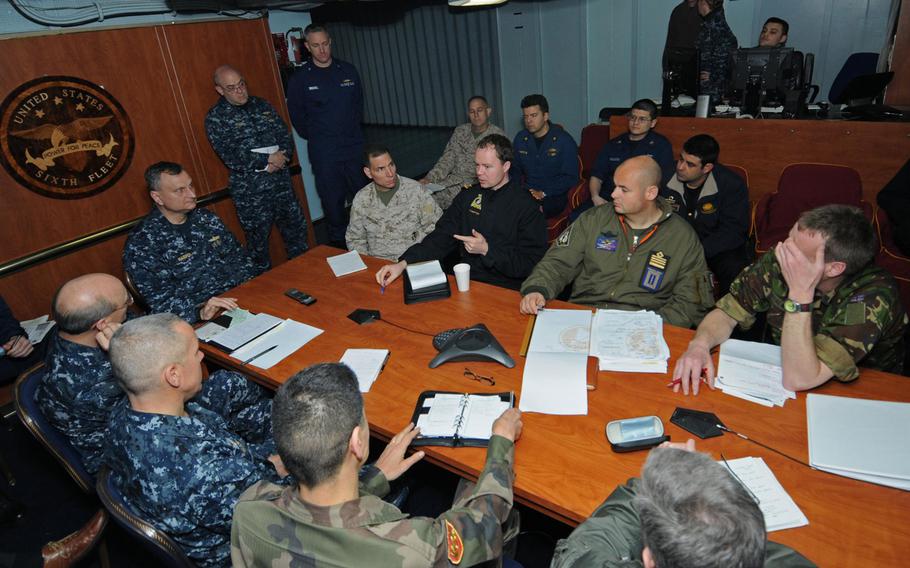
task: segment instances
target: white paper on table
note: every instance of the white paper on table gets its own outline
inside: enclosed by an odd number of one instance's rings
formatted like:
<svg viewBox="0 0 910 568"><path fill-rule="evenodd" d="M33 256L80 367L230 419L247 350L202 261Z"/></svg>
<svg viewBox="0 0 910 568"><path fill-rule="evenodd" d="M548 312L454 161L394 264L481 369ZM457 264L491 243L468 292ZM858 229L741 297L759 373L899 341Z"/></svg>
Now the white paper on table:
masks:
<svg viewBox="0 0 910 568"><path fill-rule="evenodd" d="M438 393L433 398L433 402L428 413L420 415L416 426L420 428L420 437L453 437L456 433L456 428L467 398L463 395Z"/></svg>
<svg viewBox="0 0 910 568"><path fill-rule="evenodd" d="M34 345L40 343L55 324L55 320L49 320L49 315L45 315L36 318L19 322L21 327L26 333L30 343Z"/></svg>
<svg viewBox="0 0 910 568"><path fill-rule="evenodd" d="M248 364L265 370L270 368L322 333L323 330L288 318L278 326L254 341L231 353L231 356L243 361L276 345L277 347Z"/></svg>
<svg viewBox="0 0 910 568"><path fill-rule="evenodd" d="M910 489L910 437L906 436L907 425L910 421L910 403L858 399L809 393L806 400L808 433L809 461L813 467L845 476L903 489Z"/></svg>
<svg viewBox="0 0 910 568"><path fill-rule="evenodd" d="M586 384L587 362L587 354L567 353L549 353L529 352L526 357L519 408L523 411L562 415L587 415L587 388Z"/></svg>
<svg viewBox="0 0 910 568"><path fill-rule="evenodd" d="M214 322L208 322L195 330L195 334L200 341L207 342L228 328L224 327Z"/></svg>
<svg viewBox="0 0 910 568"><path fill-rule="evenodd" d="M255 316L253 313L245 309L239 307L227 311L223 314L229 316L230 320L228 328L236 326Z"/></svg>
<svg viewBox="0 0 910 568"><path fill-rule="evenodd" d="M781 347L774 345L730 339L721 344L717 373L717 383L723 392L749 400L763 404L759 399L782 406L788 398L796 399L795 392L785 389L782 383Z"/></svg>
<svg viewBox="0 0 910 568"><path fill-rule="evenodd" d="M388 358L390 353L388 349L347 349L341 359L340 362L345 364L353 370L358 380L360 392L368 392L382 370Z"/></svg>
<svg viewBox="0 0 910 568"><path fill-rule="evenodd" d="M429 261L413 264L409 264L406 269L411 285L412 290L414 291L440 284L446 282L446 276L438 260Z"/></svg>
<svg viewBox="0 0 910 568"><path fill-rule="evenodd" d="M463 438L474 439L489 439L492 434L492 426L496 419L510 407L510 403L501 399L499 395L482 395L474 394L468 396L468 402L463 415L462 430L459 435Z"/></svg>
<svg viewBox="0 0 910 568"><path fill-rule="evenodd" d="M739 459L727 460L726 464L735 474L739 481L746 486L759 501L758 505L764 516L767 532L808 525L809 521L780 483L762 458L745 457Z"/></svg>
<svg viewBox="0 0 910 568"><path fill-rule="evenodd" d="M338 277L364 270L367 268L359 254L355 249L346 253L329 257L326 259L335 276Z"/></svg>
<svg viewBox="0 0 910 568"><path fill-rule="evenodd" d="M538 312L528 352L580 353L587 354L589 346L589 339L592 316L592 312L587 310L547 309Z"/></svg>
<svg viewBox="0 0 910 568"><path fill-rule="evenodd" d="M223 332L210 339L229 350L235 350L257 338L259 336L282 323L281 318L264 313L260 313L239 324L233 325Z"/></svg>
<svg viewBox="0 0 910 568"><path fill-rule="evenodd" d="M600 370L615 370L665 373L667 361L670 355L668 347L663 337L663 324L661 316L649 311L597 310L592 323L590 354L599 358Z"/></svg>

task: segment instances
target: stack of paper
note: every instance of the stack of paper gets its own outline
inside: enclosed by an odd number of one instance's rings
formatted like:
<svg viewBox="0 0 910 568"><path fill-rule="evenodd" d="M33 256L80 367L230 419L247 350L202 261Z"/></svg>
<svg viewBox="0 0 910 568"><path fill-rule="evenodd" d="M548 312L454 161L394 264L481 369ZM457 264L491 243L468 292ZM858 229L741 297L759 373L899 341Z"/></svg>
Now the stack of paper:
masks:
<svg viewBox="0 0 910 568"><path fill-rule="evenodd" d="M727 461L726 465L733 473L735 478L744 485L755 499L764 516L767 532L809 525L808 519L779 482L762 458L746 457Z"/></svg>
<svg viewBox="0 0 910 568"><path fill-rule="evenodd" d="M446 277L438 260L431 261L408 265L406 269L411 285L411 289L415 291L442 284L446 282Z"/></svg>
<svg viewBox="0 0 910 568"><path fill-rule="evenodd" d="M593 322L591 336L590 354L599 358L599 369L626 372L667 373L667 361L670 355L669 349L663 337L662 318L652 311L597 310Z"/></svg>
<svg viewBox="0 0 910 568"><path fill-rule="evenodd" d="M37 344L41 342L49 331L54 327L56 321L50 320L48 315L43 315L41 317L29 320L21 321L20 325L27 335L30 343Z"/></svg>
<svg viewBox="0 0 910 568"><path fill-rule="evenodd" d="M363 270L367 268L359 254L355 249L346 253L329 257L326 259L336 277L338 277Z"/></svg>
<svg viewBox="0 0 910 568"><path fill-rule="evenodd" d="M253 366L263 369L270 368L322 333L321 329L290 319L286 319L269 331L232 352L231 356ZM215 341L217 342L220 336L216 336Z"/></svg>
<svg viewBox="0 0 910 568"><path fill-rule="evenodd" d="M525 363L519 409L523 411L563 415L587 415L587 357L592 313L587 310L569 310L547 309L540 312L537 316Z"/></svg>
<svg viewBox="0 0 910 568"><path fill-rule="evenodd" d="M910 422L910 403L866 400L815 394L808 394L806 403L808 432L809 460L812 467L844 476L910 491L910 439L907 435L907 426Z"/></svg>
<svg viewBox="0 0 910 568"><path fill-rule="evenodd" d="M357 377L361 392L368 392L387 362L390 353L388 349L347 349L340 361L352 369Z"/></svg>
<svg viewBox="0 0 910 568"><path fill-rule="evenodd" d="M779 346L761 343L730 339L721 344L716 382L717 386L727 394L767 406L783 406L787 398L796 399L795 393L784 388L782 384L781 350Z"/></svg>

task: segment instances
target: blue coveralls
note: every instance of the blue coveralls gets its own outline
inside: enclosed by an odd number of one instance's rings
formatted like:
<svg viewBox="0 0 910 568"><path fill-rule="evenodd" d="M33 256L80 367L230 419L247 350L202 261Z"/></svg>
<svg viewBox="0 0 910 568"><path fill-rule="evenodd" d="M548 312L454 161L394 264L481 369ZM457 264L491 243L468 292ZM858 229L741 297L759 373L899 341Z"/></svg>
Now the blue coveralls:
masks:
<svg viewBox="0 0 910 568"><path fill-rule="evenodd" d="M347 220L344 206L346 200L351 201L355 193L369 181L362 172L361 161L364 139L360 124L363 117L363 97L360 77L354 66L338 59L333 59L329 67L321 68L307 60L291 77L288 86L288 105L292 124L300 136L308 140L308 154L313 170L316 186L329 228L330 241L344 242Z"/></svg>
<svg viewBox="0 0 910 568"><path fill-rule="evenodd" d="M574 139L560 127L552 124L539 147L527 128L518 133L513 142L514 156L510 177L522 180L522 188L543 191L546 195L543 201L543 210L546 217L555 216L565 209L568 199L568 192L579 181L578 172L578 150Z"/></svg>

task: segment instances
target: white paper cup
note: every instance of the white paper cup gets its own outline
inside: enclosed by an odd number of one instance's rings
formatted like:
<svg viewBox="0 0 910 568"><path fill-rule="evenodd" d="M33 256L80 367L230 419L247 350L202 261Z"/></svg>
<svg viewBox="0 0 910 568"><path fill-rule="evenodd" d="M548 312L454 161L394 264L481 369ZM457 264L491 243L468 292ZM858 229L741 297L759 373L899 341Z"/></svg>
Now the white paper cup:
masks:
<svg viewBox="0 0 910 568"><path fill-rule="evenodd" d="M470 284L470 265L466 263L459 263L454 266L453 269L455 275L457 287L460 292L465 292L469 290Z"/></svg>

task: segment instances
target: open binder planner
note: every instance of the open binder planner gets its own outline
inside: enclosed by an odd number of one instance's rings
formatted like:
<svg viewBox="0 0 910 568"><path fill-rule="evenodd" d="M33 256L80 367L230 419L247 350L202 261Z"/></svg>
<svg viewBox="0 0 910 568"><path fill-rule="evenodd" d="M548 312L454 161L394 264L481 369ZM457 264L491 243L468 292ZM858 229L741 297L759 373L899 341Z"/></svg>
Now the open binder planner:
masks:
<svg viewBox="0 0 910 568"><path fill-rule="evenodd" d="M486 447L492 434L492 423L506 410L514 406L514 393L510 392L487 394L476 394L434 391L424 391L419 397L412 421L421 431L420 435L412 442L411 446L424 446L428 445L456 447L460 446L475 447Z"/></svg>

